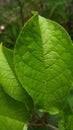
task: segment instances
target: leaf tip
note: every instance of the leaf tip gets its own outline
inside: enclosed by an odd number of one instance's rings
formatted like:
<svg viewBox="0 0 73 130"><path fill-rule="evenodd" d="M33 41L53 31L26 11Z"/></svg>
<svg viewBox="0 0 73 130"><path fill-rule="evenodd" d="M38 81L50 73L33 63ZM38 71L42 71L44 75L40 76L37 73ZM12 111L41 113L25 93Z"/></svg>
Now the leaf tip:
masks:
<svg viewBox="0 0 73 130"><path fill-rule="evenodd" d="M32 11L33 16L39 15L38 14L38 12L36 11Z"/></svg>

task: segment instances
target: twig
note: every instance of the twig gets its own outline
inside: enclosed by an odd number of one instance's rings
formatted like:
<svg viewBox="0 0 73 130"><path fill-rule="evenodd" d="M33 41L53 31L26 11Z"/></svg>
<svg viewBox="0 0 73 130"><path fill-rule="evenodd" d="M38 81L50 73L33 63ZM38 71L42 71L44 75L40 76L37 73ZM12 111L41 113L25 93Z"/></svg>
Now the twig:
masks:
<svg viewBox="0 0 73 130"><path fill-rule="evenodd" d="M30 123L27 125L32 126L45 126L41 123L37 124L35 123Z"/></svg>
<svg viewBox="0 0 73 130"><path fill-rule="evenodd" d="M48 123L47 126L55 130L60 130L58 128Z"/></svg>
<svg viewBox="0 0 73 130"><path fill-rule="evenodd" d="M29 125L34 126L46 126L51 128L55 130L58 130L58 128L50 124L45 122L42 118L40 118L38 114L34 111L35 116L33 117L36 118L40 123L39 124L33 123L29 123Z"/></svg>
<svg viewBox="0 0 73 130"><path fill-rule="evenodd" d="M34 117L40 122L44 125L46 125L46 122L41 118L39 116L36 112Z"/></svg>

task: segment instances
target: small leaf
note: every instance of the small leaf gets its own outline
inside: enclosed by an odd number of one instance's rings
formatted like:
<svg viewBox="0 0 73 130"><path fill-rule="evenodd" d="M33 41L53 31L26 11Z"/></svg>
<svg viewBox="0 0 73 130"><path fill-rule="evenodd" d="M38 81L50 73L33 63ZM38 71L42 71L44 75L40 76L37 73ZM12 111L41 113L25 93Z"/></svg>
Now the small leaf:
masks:
<svg viewBox="0 0 73 130"><path fill-rule="evenodd" d="M73 130L73 115L70 115L65 118L67 119L62 120L64 119L60 120L59 125L59 130Z"/></svg>
<svg viewBox="0 0 73 130"><path fill-rule="evenodd" d="M68 100L66 105L64 109L62 109L64 110L59 113L59 130L71 130L73 129L73 127L70 127L71 124L72 126L73 118L72 120L73 116L73 111L71 107L71 105L69 101L70 100ZM72 129L70 129L70 128L71 128Z"/></svg>
<svg viewBox="0 0 73 130"><path fill-rule="evenodd" d="M27 124L25 124L23 128L23 130L27 130L28 128Z"/></svg>
<svg viewBox="0 0 73 130"><path fill-rule="evenodd" d="M32 98L36 107L39 109L44 109L47 111L52 111L52 108L56 114L56 109L63 109L65 103L67 99L68 93L71 86L72 72L71 68L73 59L72 54L73 49L72 46L72 42L68 34L67 33L61 26L54 22L37 15L35 15L30 19L24 27L19 36L16 43L14 54L14 59L15 69L19 79L22 85L26 90Z"/></svg>
<svg viewBox="0 0 73 130"><path fill-rule="evenodd" d="M66 125L67 125L66 128L66 130L73 130L73 115L72 115L68 117Z"/></svg>

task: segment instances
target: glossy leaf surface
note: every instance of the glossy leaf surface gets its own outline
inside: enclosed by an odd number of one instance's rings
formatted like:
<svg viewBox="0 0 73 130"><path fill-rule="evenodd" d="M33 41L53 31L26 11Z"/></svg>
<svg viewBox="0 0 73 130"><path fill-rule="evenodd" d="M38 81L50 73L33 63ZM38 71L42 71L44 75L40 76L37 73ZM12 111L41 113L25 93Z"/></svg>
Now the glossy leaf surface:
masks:
<svg viewBox="0 0 73 130"><path fill-rule="evenodd" d="M72 59L73 61L72 54L73 49L72 46L72 42L68 34L67 33L61 26L54 22L37 15L34 15L27 23L24 27L19 36L17 40L17 41L14 52L14 59L15 69L18 77L22 85L26 90L32 98L36 107L40 109L44 109L47 111L49 111L55 108L61 109L63 108L67 98L69 90L71 86L72 72Z"/></svg>

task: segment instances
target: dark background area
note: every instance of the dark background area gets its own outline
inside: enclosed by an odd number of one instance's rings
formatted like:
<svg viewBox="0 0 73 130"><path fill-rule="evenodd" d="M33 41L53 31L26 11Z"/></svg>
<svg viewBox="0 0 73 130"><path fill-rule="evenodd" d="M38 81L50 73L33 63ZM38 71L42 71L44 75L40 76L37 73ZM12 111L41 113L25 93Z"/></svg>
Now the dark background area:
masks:
<svg viewBox="0 0 73 130"><path fill-rule="evenodd" d="M55 21L62 25L68 32L73 40L73 0L0 0L0 42L1 42L8 47L13 49L17 38L20 31L23 26L32 15L31 11L38 11L39 14L47 18Z"/></svg>

